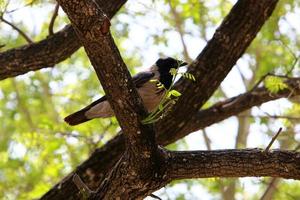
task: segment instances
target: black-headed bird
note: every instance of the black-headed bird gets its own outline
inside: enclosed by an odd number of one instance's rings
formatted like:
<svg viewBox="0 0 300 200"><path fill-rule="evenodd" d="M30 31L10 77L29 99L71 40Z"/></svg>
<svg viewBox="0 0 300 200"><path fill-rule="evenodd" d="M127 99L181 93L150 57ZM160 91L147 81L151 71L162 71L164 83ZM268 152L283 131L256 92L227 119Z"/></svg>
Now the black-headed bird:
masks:
<svg viewBox="0 0 300 200"><path fill-rule="evenodd" d="M133 77L133 81L142 100L148 112L153 112L159 104L163 97L165 93L165 89L169 89L172 83L173 76L170 72L171 67L176 69L180 67L187 65L187 63L170 57L167 58L160 58L152 65L148 71L138 73ZM104 96L82 109L68 116L64 119L68 124L73 125L77 125L95 118L105 118L114 116L114 113L105 95ZM154 79L158 81L164 85L164 88L160 88L156 85L155 81L149 81Z"/></svg>

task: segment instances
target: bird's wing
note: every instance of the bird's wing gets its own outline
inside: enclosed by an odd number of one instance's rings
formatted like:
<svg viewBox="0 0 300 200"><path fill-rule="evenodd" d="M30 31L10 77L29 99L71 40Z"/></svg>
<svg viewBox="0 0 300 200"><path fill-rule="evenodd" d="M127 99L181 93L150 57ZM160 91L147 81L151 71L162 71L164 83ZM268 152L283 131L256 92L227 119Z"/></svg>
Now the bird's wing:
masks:
<svg viewBox="0 0 300 200"><path fill-rule="evenodd" d="M107 100L106 96L103 96L89 105L78 111L64 118L65 122L69 123L68 124L73 126L76 125L80 124L87 121L91 120L86 117L85 113L94 106L102 102Z"/></svg>
<svg viewBox="0 0 300 200"><path fill-rule="evenodd" d="M107 100L106 96L103 96L89 105L82 109L68 116L64 119L68 124L72 125L76 125L90 120L90 119L86 117L85 113L93 107L98 104ZM136 87L136 88L140 88L143 84L149 81L154 75L154 73L152 72L143 72L139 73L133 77L133 81Z"/></svg>
<svg viewBox="0 0 300 200"><path fill-rule="evenodd" d="M139 73L134 76L133 77L133 81L135 85L136 88L140 88L143 84L147 82L152 78L153 78L155 74L152 72L141 72Z"/></svg>

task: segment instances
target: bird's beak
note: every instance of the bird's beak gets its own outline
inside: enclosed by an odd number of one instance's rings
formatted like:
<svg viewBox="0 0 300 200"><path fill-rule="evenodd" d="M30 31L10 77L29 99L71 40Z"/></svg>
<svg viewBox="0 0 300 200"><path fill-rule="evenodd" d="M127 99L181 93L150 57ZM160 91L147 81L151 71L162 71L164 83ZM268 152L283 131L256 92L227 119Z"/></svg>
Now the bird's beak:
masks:
<svg viewBox="0 0 300 200"><path fill-rule="evenodd" d="M179 67L185 66L189 64L188 63L183 61L180 61L179 63Z"/></svg>

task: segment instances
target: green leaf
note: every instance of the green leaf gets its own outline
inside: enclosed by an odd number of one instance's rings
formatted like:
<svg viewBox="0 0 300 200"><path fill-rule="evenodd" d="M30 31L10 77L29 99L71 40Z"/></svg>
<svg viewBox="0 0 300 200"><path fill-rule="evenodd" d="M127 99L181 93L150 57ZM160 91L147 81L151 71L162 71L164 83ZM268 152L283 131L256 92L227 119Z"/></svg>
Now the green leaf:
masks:
<svg viewBox="0 0 300 200"><path fill-rule="evenodd" d="M158 107L159 111L162 111L163 109L163 105L161 104L160 103Z"/></svg>
<svg viewBox="0 0 300 200"><path fill-rule="evenodd" d="M168 92L170 93L168 94L172 94L170 95L177 97L181 96L181 93L176 90L172 90Z"/></svg>
<svg viewBox="0 0 300 200"><path fill-rule="evenodd" d="M182 73L182 75L183 77L193 81L197 81L196 80L193 74L186 72L184 73Z"/></svg>
<svg viewBox="0 0 300 200"><path fill-rule="evenodd" d="M288 88L288 85L283 82L282 78L281 78L274 76L268 76L265 80L264 82L265 86L270 92L275 93L279 92L281 90Z"/></svg>
<svg viewBox="0 0 300 200"><path fill-rule="evenodd" d="M169 71L172 76L175 76L177 73L177 69L173 68L171 68L170 71Z"/></svg>

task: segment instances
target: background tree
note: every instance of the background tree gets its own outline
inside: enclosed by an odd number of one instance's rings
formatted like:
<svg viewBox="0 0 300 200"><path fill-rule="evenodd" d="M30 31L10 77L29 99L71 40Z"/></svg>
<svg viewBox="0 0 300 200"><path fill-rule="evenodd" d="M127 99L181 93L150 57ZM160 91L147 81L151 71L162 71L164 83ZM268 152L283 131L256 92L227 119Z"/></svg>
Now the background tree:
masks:
<svg viewBox="0 0 300 200"><path fill-rule="evenodd" d="M247 51L211 98L207 99L230 69L227 65L225 72L217 68L201 72L201 62L211 62L211 67L225 62L229 53L216 48L218 39L229 49L240 50L247 47L249 42L244 34L249 31L233 25L228 33L238 33L226 40L216 34L200 56L196 57L224 18L229 12L233 4L230 0L210 2L184 1L127 2L113 19L111 28L118 47L127 66L149 66L160 55L176 55L190 62L196 59L191 69L198 81L188 90L184 90L190 85L181 79L177 85L183 96L169 116L158 123L156 133L158 143L162 145L171 144L167 148L171 150L233 148L256 147L266 147L272 137L280 126L285 127L278 140L277 148L297 150L297 127L298 113L297 98L290 101L282 101L257 108L251 108L265 102L283 97L289 98L297 94L298 89L297 76L299 72L299 25L294 23L299 16L297 1L280 1L276 9ZM123 135L116 135L119 129L116 120L96 120L74 128L66 126L61 120L64 116L85 105L99 94L99 85L86 56L74 31L70 26L64 28L67 18L60 9L56 17L58 7L54 2L26 1L1 2L1 30L0 78L5 80L1 81L1 136L1 186L0 193L4 199L32 199L43 195L42 199L59 199L67 196L71 198L82 196L72 181L72 173L55 186L51 187L74 168L90 189L96 189L103 178L114 165L124 150ZM210 198L231 199L235 198L274 199L299 198L297 181L289 182L277 178L265 179L202 179L195 181L173 182L165 189L160 190L157 194L163 198L196 198L197 192L193 192L197 187L206 188L205 194ZM112 17L126 1L106 2L96 1L108 16ZM231 118L219 125L228 128L218 129L216 124L210 128L206 127L234 115L235 119ZM265 1L267 13L271 13L276 1ZM244 15L231 15L230 21L238 23ZM197 109L188 107L191 95L196 97L190 101L197 102ZM262 18L252 25L258 30L266 18ZM26 15L29 11L34 13L36 21L27 20ZM269 164L274 164L273 153L267 156ZM215 56L206 60L197 58L207 54ZM250 7L240 8L244 13L251 12ZM290 174L290 178L299 178L299 172ZM210 77L217 81L207 87ZM184 112L189 113L189 117L177 115ZM186 139L177 140L197 130ZM239 170L239 176L249 176L253 174L244 174ZM182 193L171 190L179 186ZM222 134L229 139L224 145ZM238 87L234 86L232 81L240 83ZM199 146L190 140L199 140ZM27 73L41 68L47 68L39 71ZM224 150L225 155L235 155ZM199 90L199 83L203 83L202 90ZM252 12L248 19L255 18ZM197 110L206 101L201 111ZM246 1L239 1L240 5L244 5ZM223 31L220 27L221 36L225 35ZM254 38L256 31L250 32ZM253 141L253 137L263 139ZM246 21L240 24L253 24ZM133 74L137 69L130 68ZM260 187L253 187L259 182ZM258 192L249 193L250 189ZM276 77L268 74L281 75ZM203 139L198 135L203 134Z"/></svg>

